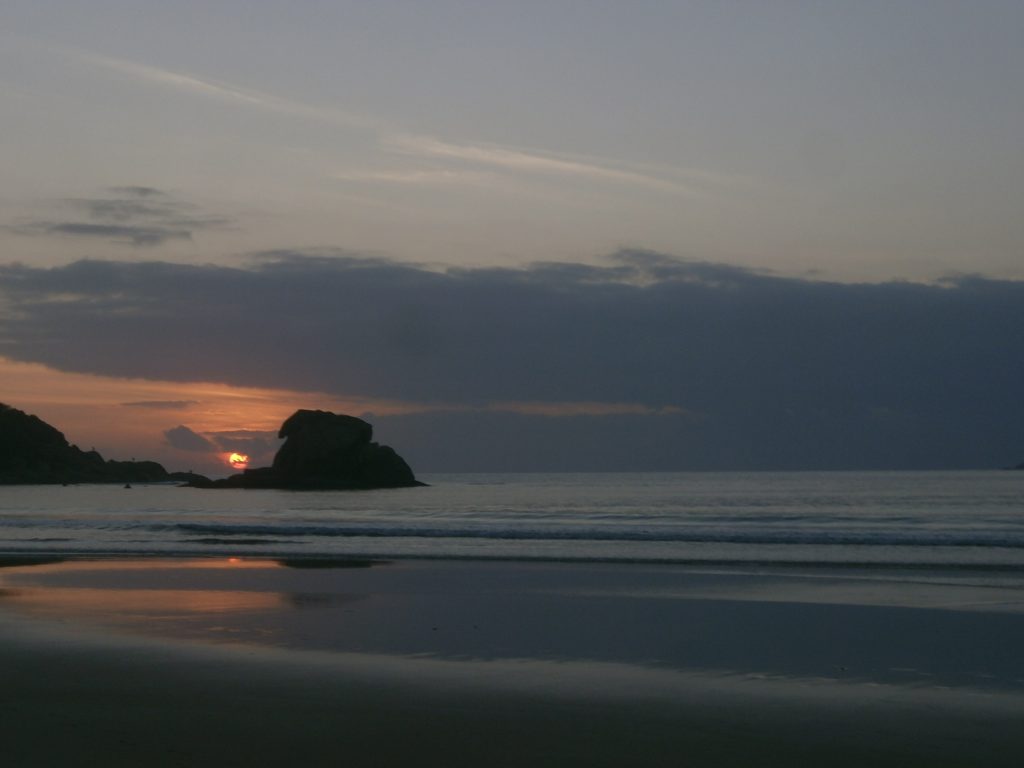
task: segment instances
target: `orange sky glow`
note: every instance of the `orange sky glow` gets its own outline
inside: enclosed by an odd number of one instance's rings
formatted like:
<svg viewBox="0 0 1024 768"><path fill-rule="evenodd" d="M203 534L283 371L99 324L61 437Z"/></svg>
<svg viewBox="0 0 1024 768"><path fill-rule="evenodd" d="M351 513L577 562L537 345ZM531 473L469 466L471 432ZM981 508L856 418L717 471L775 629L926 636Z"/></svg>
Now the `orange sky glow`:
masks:
<svg viewBox="0 0 1024 768"><path fill-rule="evenodd" d="M162 463L169 471L191 470L216 477L249 466L269 465L273 455L250 455L247 462L231 462L232 450L203 453L183 451L168 445L163 433L182 424L200 435L245 431L275 433L286 418L298 408L320 409L355 415L394 415L433 411L493 411L555 418L588 415L606 416L636 414L682 415L684 410L671 406L658 409L631 403L573 402L502 402L480 405L432 403L426 404L331 395L324 393L238 386L207 382L173 382L61 372L40 364L22 363L0 357L0 401L40 417L63 432L68 441L85 450L96 448L106 459L150 459Z"/></svg>
<svg viewBox="0 0 1024 768"><path fill-rule="evenodd" d="M164 443L163 431L184 424L199 434L243 430L276 432L284 420L298 408L317 408L352 414L401 412L410 408L401 404L351 398L345 399L321 393L242 387L213 383L169 382L59 372L42 365L21 363L0 358L1 401L37 416L61 430L69 441L86 450L94 448L109 459L150 459L162 462L170 471L185 469L222 474L229 469L227 459L231 452L203 455L179 451ZM251 457L257 462L267 457Z"/></svg>

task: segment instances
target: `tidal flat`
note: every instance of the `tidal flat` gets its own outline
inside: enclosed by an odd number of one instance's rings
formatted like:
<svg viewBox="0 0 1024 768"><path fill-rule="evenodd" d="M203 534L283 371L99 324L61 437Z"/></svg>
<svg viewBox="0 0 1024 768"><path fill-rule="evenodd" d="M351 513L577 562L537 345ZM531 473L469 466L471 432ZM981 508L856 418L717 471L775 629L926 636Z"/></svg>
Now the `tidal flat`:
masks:
<svg viewBox="0 0 1024 768"><path fill-rule="evenodd" d="M82 764L83 756L117 766L327 764L572 765L1017 765L1024 721L1024 615L1016 589L869 574L811 571L779 573L650 564L442 561L319 561L298 569L280 561L236 558L172 559L133 558L16 565L0 569L2 740L9 765Z"/></svg>

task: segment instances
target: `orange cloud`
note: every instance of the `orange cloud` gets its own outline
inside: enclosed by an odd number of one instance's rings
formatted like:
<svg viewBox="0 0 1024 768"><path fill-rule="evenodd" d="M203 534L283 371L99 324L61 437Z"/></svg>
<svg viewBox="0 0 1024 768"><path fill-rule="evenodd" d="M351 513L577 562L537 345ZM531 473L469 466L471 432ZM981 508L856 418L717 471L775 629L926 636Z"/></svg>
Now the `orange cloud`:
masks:
<svg viewBox="0 0 1024 768"><path fill-rule="evenodd" d="M502 402L492 404L482 410L554 417L635 415L640 416L663 415L686 415L687 411L676 406L654 407L639 403L617 403L582 401L567 401L565 402Z"/></svg>

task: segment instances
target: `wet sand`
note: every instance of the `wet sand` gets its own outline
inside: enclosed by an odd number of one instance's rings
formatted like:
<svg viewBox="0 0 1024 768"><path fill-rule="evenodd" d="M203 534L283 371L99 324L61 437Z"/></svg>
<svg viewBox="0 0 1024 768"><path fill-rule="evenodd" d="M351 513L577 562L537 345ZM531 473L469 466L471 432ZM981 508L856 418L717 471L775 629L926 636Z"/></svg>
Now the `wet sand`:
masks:
<svg viewBox="0 0 1024 768"><path fill-rule="evenodd" d="M434 765L1017 765L1024 738L1024 618L1017 590L950 580L830 574L724 573L673 566L406 561L339 568L294 568L267 561L146 561L45 564L0 569L0 737L6 766L105 765Z"/></svg>

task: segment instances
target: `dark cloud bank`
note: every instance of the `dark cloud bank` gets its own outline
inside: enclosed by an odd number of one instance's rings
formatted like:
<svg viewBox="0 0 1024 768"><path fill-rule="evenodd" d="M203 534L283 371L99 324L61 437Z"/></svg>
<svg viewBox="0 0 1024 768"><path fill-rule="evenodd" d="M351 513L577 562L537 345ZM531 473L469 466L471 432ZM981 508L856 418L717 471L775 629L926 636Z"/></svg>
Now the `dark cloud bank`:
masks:
<svg viewBox="0 0 1024 768"><path fill-rule="evenodd" d="M1024 283L962 277L935 286L905 283L841 284L768 276L726 266L679 261L647 252L623 251L606 267L546 263L527 269L451 269L441 272L385 261L283 252L261 254L250 268L84 261L49 270L11 264L0 268L0 288L5 330L0 354L67 370L177 380L214 380L477 408L373 418L381 438L398 447L420 471L441 470L989 467L1024 460ZM668 413L559 417L486 411L487 404L508 401L587 401L642 404Z"/></svg>

